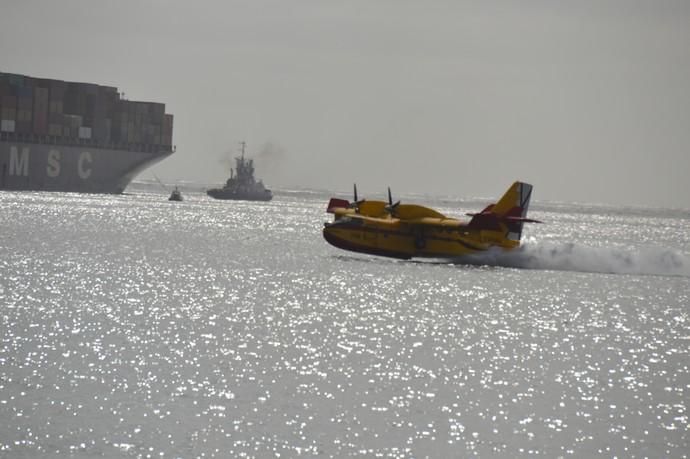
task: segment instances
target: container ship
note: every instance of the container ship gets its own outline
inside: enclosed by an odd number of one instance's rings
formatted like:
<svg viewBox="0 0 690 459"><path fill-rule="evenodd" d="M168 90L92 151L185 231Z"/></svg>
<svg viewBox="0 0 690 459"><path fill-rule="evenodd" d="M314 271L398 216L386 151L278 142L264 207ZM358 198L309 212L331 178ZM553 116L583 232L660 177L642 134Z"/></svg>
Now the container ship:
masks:
<svg viewBox="0 0 690 459"><path fill-rule="evenodd" d="M0 72L0 189L13 190L36 190L105 193L121 193L135 176L148 167L173 153L172 139L173 115L165 113L165 105L160 103L125 100L115 87L42 78Z"/></svg>

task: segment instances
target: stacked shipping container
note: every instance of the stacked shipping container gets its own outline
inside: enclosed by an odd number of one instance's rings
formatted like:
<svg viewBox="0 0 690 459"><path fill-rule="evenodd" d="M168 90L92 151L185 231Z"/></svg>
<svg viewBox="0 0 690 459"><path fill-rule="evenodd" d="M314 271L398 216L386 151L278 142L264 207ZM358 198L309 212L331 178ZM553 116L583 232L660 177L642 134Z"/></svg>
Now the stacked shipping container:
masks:
<svg viewBox="0 0 690 459"><path fill-rule="evenodd" d="M165 113L165 104L123 100L115 88L86 83L78 83L36 78L0 72L0 136L33 136L35 141L48 141L56 143L79 144L130 149L152 149L171 150L173 116Z"/></svg>

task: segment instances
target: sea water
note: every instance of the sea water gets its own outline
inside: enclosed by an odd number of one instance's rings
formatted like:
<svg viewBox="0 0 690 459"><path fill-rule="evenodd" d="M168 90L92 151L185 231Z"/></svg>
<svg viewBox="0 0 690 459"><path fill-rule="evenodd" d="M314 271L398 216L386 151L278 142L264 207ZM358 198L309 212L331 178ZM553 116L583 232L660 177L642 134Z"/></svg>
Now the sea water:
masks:
<svg viewBox="0 0 690 459"><path fill-rule="evenodd" d="M525 229L523 248L511 254L492 253L466 260L402 261L344 252L326 244L321 235L328 192L281 192L269 203L214 201L199 192L185 192L185 202L168 202L165 193L137 187L120 196L30 192L0 192L0 457L148 457L153 458L262 457L688 457L690 453L690 213L686 211L535 202L529 216L545 221ZM482 209L487 201L406 196L404 201L431 204L452 217Z"/></svg>

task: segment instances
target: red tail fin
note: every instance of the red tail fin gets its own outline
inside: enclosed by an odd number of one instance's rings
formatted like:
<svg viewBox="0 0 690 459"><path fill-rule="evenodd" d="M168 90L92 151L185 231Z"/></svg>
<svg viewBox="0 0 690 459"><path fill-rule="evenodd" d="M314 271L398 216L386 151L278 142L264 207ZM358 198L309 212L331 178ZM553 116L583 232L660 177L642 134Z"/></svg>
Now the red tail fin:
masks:
<svg viewBox="0 0 690 459"><path fill-rule="evenodd" d="M502 230L503 228L507 229L506 237L511 240L519 241L522 233L523 223L530 222L538 222L538 221L525 218L531 197L532 185L521 182L515 182L511 186L496 204L492 204L486 207L481 213L475 214L467 214L473 217L469 224L470 227L487 230L498 231Z"/></svg>

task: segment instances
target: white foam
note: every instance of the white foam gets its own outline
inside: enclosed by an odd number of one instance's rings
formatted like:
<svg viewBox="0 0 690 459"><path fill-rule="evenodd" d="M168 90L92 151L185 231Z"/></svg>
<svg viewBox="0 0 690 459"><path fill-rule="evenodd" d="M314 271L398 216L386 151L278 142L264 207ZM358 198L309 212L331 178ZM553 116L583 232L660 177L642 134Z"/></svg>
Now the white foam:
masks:
<svg viewBox="0 0 690 459"><path fill-rule="evenodd" d="M599 248L568 242L559 243L528 240L517 249L509 252L497 250L461 258L461 262L470 264L535 269L620 274L678 276L690 277L690 257L672 249L657 247L646 247L628 250L619 248Z"/></svg>

